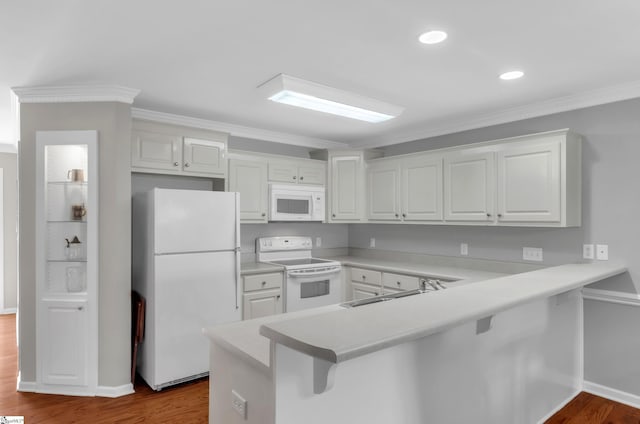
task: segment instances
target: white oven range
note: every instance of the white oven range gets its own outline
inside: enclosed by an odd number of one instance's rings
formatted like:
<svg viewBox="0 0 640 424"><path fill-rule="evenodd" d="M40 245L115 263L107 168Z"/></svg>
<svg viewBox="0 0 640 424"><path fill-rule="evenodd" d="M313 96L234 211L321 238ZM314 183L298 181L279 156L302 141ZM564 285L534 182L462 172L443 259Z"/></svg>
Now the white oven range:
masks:
<svg viewBox="0 0 640 424"><path fill-rule="evenodd" d="M256 239L257 260L282 266L285 268L285 285L284 289L285 303L285 312L289 312L340 303L342 299L341 276L341 262L315 258L311 257L312 241L310 237L292 236L290 237L265 237Z"/></svg>

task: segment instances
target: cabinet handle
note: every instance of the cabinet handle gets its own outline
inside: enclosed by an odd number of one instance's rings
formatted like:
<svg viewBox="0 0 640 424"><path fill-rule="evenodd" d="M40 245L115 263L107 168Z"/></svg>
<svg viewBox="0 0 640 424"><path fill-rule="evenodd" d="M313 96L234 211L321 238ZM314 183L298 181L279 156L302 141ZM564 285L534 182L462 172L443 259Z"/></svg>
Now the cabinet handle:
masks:
<svg viewBox="0 0 640 424"><path fill-rule="evenodd" d="M300 181L302 181L304 177L302 176L300 176Z"/></svg>
<svg viewBox="0 0 640 424"><path fill-rule="evenodd" d="M174 166L176 167L179 166L179 162L174 162L173 165Z"/></svg>
<svg viewBox="0 0 640 424"><path fill-rule="evenodd" d="M184 166L187 167L191 166L190 165L187 161Z"/></svg>

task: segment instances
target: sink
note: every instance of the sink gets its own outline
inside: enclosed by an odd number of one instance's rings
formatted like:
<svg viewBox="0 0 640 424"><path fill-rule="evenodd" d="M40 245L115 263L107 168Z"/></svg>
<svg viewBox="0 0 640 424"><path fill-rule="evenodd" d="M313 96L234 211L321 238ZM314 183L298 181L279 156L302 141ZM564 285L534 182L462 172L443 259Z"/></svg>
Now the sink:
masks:
<svg viewBox="0 0 640 424"><path fill-rule="evenodd" d="M358 300L347 302L339 305L346 308L353 308L382 302L389 301L400 298L405 297L416 295L428 292L429 290L424 291L419 289L415 289L396 293L377 296Z"/></svg>

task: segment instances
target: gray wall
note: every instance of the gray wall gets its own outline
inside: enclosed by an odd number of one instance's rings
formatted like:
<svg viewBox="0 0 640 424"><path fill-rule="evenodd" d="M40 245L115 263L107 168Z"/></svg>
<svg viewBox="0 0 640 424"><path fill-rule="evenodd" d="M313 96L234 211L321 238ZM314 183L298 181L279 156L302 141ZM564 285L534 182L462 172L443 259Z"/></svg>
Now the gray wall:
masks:
<svg viewBox="0 0 640 424"><path fill-rule="evenodd" d="M3 260L4 268L4 284L2 288L4 304L0 305L0 313L3 311L14 311L17 307L17 219L18 215L17 176L17 153L0 153L0 166L3 170L3 208L4 256Z"/></svg>
<svg viewBox="0 0 640 424"><path fill-rule="evenodd" d="M99 356L98 385L120 387L130 382L130 339L131 241L131 184L130 161L131 116L130 106L121 103L104 102L94 103L21 104L21 131L19 147L20 212L19 281L19 357L21 380L27 382L36 380L36 359L35 355L36 331L35 326L36 294L35 271L33 261L35 246L35 133L39 130L98 130L99 136L99 263L98 299L99 307Z"/></svg>
<svg viewBox="0 0 640 424"><path fill-rule="evenodd" d="M636 244L640 237L640 197L638 190L638 163L640 156L640 99L635 99L536 118L386 147L385 154L389 156L564 128L570 128L583 136L583 225L579 228L556 229L498 228L483 227L386 225L361 224L349 226L349 246L368 248L370 237L376 237L376 246L381 249L454 255L459 255L459 242L469 243L469 257L521 261L522 247L543 247L545 265L582 261L582 243L609 244L609 260L620 260L628 266L629 273L598 283L592 287L636 293L640 287L640 251ZM587 301L585 308L585 378L590 381L640 395L640 360L640 334L636 328L640 318L640 308L624 306L596 301Z"/></svg>

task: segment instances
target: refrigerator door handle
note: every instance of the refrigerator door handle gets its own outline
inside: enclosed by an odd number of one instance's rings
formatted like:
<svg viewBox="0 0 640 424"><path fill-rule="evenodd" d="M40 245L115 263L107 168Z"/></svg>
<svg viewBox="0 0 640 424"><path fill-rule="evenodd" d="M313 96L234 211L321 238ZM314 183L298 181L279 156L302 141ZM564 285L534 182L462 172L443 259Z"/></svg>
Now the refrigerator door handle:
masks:
<svg viewBox="0 0 640 424"><path fill-rule="evenodd" d="M235 294L236 310L239 310L239 296L240 284L239 286L241 267L241 248L240 225L240 200L239 193L236 193L235 198L235 223L236 227L235 232L235 253L236 267L235 290Z"/></svg>

